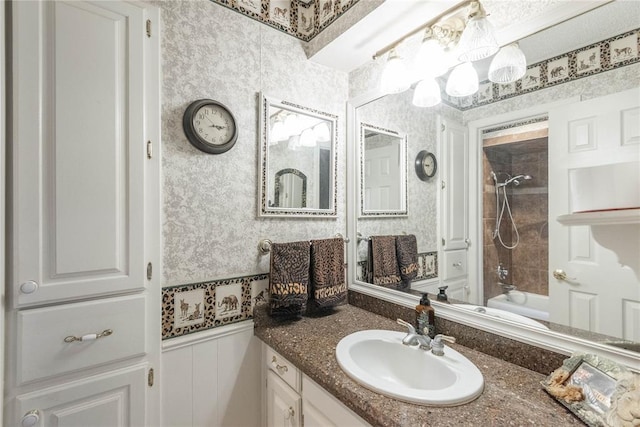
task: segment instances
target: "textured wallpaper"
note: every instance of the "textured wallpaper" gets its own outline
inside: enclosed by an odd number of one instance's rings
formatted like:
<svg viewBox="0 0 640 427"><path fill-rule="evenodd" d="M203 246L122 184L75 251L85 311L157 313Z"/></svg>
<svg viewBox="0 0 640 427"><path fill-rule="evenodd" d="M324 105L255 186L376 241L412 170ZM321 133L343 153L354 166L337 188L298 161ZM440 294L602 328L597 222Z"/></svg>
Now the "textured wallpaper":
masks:
<svg viewBox="0 0 640 427"><path fill-rule="evenodd" d="M208 0L153 1L161 9L162 25L162 112L164 215L163 231L164 265L163 287L268 272L268 257L260 256L257 249L258 239L267 238L277 241L287 241L329 237L339 232L346 235L345 208L345 101L348 96L348 75L307 61L300 41ZM338 115L338 219L257 219L258 161L258 115L259 95L261 91L268 95ZM237 120L240 134L236 145L228 152L218 155L205 154L192 146L183 134L182 117L185 109L193 100L210 98L221 102L230 108Z"/></svg>

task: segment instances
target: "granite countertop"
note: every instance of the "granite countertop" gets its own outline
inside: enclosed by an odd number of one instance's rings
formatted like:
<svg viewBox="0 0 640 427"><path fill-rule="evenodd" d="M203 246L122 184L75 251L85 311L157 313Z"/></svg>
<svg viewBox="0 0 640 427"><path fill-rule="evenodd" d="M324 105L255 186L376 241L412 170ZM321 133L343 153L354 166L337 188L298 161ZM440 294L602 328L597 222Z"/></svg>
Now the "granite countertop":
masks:
<svg viewBox="0 0 640 427"><path fill-rule="evenodd" d="M287 359L309 377L372 425L384 427L403 426L458 426L463 425L518 426L530 425L543 426L582 425L581 421L543 390L540 383L545 377L540 374L474 350L455 344L449 345L464 355L478 367L484 376L485 384L483 394L473 402L455 407L439 407L415 405L384 396L363 387L348 377L340 368L335 357L335 348L340 339L354 332L368 329L405 330L391 320L350 305L339 306L329 315L303 318L293 321L278 321L268 316L265 304L256 307L254 313L255 335Z"/></svg>

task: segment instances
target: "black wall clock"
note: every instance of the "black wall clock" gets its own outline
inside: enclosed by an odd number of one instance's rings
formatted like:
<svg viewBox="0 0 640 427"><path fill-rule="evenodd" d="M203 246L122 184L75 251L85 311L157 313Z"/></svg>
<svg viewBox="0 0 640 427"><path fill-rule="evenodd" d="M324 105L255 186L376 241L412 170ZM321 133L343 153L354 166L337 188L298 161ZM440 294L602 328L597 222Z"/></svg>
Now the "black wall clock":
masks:
<svg viewBox="0 0 640 427"><path fill-rule="evenodd" d="M234 116L228 108L219 102L209 99L201 99L191 103L185 111L183 118L183 127L186 137L192 145L204 152L212 154L218 154L223 153L231 149L236 142L238 136L238 132Z"/></svg>
<svg viewBox="0 0 640 427"><path fill-rule="evenodd" d="M437 167L437 161L435 155L425 150L421 150L416 157L415 166L416 173L420 180L426 181L436 175Z"/></svg>

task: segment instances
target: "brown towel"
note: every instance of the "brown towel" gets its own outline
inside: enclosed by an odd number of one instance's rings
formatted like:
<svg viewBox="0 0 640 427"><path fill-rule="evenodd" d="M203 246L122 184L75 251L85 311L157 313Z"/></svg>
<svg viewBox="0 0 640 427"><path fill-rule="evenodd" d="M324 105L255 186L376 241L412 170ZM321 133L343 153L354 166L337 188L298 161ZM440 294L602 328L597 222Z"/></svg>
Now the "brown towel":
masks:
<svg viewBox="0 0 640 427"><path fill-rule="evenodd" d="M372 276L373 284L389 287L396 287L401 281L396 254L395 236L371 236L371 242Z"/></svg>
<svg viewBox="0 0 640 427"><path fill-rule="evenodd" d="M400 275L401 278L404 283L408 283L417 276L418 268L417 240L415 235L411 234L412 235L402 235L396 236L396 250L399 267Z"/></svg>
<svg viewBox="0 0 640 427"><path fill-rule="evenodd" d="M306 309L308 296L310 253L308 240L299 242L281 243L272 243L271 248L269 293L270 291L270 313L274 316L292 317L301 315Z"/></svg>
<svg viewBox="0 0 640 427"><path fill-rule="evenodd" d="M345 303L347 298L347 288L345 276L344 259L344 240L341 238L330 238L332 239L315 240L311 240L311 278L310 295L308 307L310 310L327 308L339 305Z"/></svg>

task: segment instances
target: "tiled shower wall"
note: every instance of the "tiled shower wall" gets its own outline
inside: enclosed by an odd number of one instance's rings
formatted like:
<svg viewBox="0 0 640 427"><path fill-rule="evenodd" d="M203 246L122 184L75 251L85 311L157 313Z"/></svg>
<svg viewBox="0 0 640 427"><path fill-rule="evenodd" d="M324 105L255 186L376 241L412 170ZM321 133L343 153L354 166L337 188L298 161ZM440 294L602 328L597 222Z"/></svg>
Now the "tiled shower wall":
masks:
<svg viewBox="0 0 640 427"><path fill-rule="evenodd" d="M491 298L501 293L502 289L498 284L499 280L497 270L499 263L508 270L508 277L501 282L516 285L518 290L539 294L548 295L548 166L548 152L546 135L535 139L515 140L491 145L483 144L483 190L484 264L483 277L485 299ZM497 174L499 182L503 182L508 175L515 176L521 174L533 176L531 180L520 180L521 184L517 186L510 185L506 191L513 218L519 234L519 242L515 248L511 250L504 247L494 235L496 220L502 207L503 194L500 188L500 203L496 207L496 193L491 171ZM500 234L504 243L508 246L513 246L516 241L516 235L512 228L508 213L505 207L500 227Z"/></svg>

